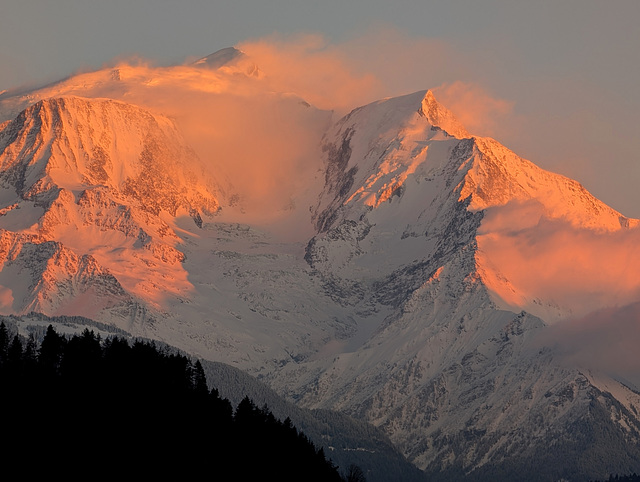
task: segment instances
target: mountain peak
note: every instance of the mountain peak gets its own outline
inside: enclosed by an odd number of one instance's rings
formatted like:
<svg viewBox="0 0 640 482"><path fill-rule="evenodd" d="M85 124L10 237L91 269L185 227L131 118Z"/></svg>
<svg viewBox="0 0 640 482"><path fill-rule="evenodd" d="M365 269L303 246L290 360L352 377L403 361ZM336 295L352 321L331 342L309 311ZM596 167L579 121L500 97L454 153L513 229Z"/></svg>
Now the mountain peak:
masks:
<svg viewBox="0 0 640 482"><path fill-rule="evenodd" d="M245 52L234 47L228 47L219 50L194 62L192 66L206 68L214 70L224 70L233 73L242 73L250 76L259 77L263 74L258 67L249 57Z"/></svg>
<svg viewBox="0 0 640 482"><path fill-rule="evenodd" d="M457 119L454 114L436 100L435 96L431 90L427 90L423 97L419 113L428 119L431 124L442 129L450 135L459 138L467 138L471 136L461 123Z"/></svg>
<svg viewBox="0 0 640 482"><path fill-rule="evenodd" d="M128 196L148 212L157 212L164 210L174 216L182 209L188 212L194 209L209 213L216 212L219 206L213 181L202 174L194 153L185 144L175 123L169 119L134 105L108 99L88 99L71 96L41 100L25 110L0 132L0 179L8 186L12 186L23 201L28 200L47 206L61 188L78 193L86 189L107 188L118 194Z"/></svg>
<svg viewBox="0 0 640 482"><path fill-rule="evenodd" d="M195 66L213 68L217 68L235 61L247 55L240 50L233 47L228 47L219 50L194 62L193 65Z"/></svg>

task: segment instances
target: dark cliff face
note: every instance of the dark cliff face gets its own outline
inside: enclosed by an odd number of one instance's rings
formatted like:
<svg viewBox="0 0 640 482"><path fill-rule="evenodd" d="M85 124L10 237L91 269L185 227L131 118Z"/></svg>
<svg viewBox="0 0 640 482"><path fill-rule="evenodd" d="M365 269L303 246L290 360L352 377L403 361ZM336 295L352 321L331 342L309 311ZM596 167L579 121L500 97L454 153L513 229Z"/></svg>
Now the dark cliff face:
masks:
<svg viewBox="0 0 640 482"><path fill-rule="evenodd" d="M327 142L323 147L323 151L326 155L325 188L327 196L335 196L329 205L320 212L315 212L314 217L315 227L319 233L327 231L336 220L337 213L337 209L347 198L354 184L354 177L358 170L356 166L347 169L351 157L352 151L350 143L351 139L355 132L354 128L347 128L342 135L342 138L336 143Z"/></svg>

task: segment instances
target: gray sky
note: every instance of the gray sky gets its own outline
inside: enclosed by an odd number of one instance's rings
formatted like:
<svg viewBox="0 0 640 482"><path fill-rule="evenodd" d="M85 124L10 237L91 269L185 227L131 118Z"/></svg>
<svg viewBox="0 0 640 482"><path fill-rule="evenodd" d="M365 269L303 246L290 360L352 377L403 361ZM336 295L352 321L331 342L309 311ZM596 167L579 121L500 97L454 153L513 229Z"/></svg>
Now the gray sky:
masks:
<svg viewBox="0 0 640 482"><path fill-rule="evenodd" d="M626 215L640 218L640 94L637 87L640 76L640 30L635 24L640 17L640 0L561 0L551 1L455 0L432 2L421 0L325 0L321 2L298 0L169 1L165 0L4 0L0 13L0 90L52 81L81 70L96 69L117 59L139 56L161 65L179 63L249 40L308 33L324 35L326 48L350 53L355 71L378 75L390 95L449 85L449 98L458 92L477 97L459 96L458 109L475 108L478 134L489 135L542 167L573 177L583 183L592 193ZM475 123L468 111L466 121Z"/></svg>

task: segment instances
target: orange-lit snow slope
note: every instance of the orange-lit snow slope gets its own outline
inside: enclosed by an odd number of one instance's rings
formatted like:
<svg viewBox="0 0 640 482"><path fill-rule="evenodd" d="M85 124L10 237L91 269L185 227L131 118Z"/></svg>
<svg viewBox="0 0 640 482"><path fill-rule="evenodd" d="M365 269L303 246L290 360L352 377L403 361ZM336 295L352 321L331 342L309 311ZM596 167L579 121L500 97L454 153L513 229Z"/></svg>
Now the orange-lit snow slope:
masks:
<svg viewBox="0 0 640 482"><path fill-rule="evenodd" d="M27 235L31 246L54 242L77 255L72 272L86 259L111 275L122 303L128 294L160 311L169 310L167 298L189 300L194 288L185 263L181 219L192 219L195 225L210 222L247 223L302 242L332 227L340 217L360 220L365 212L381 232L369 251L363 249L356 272L367 278L442 252L452 233L436 238L432 225L457 224L455 206L464 205L465 212L482 214L482 222L473 232L475 269L466 275L482 280L496 305L513 310L524 309L550 322L603 307L624 305L640 299L639 225L597 200L575 181L537 168L492 139L470 135L429 91L379 101L355 110L339 122L292 94L272 92L265 73L237 49L227 49L190 65L169 67L122 64L112 68L77 75L33 92L0 97L0 166L3 182L0 225L5 237L5 264L19 256ZM8 267L0 273L5 313L37 308L54 314L88 305L75 296L88 288L74 287L75 301L63 302L49 295L45 284L35 289L26 278L17 283ZM32 272L34 279L54 269L53 255L43 255L47 261ZM349 152L326 148L326 139L340 139ZM201 232L191 242L206 243ZM318 149L324 134L325 152Z"/></svg>
<svg viewBox="0 0 640 482"><path fill-rule="evenodd" d="M42 100L28 108L0 131L0 165L3 183L1 228L3 236L1 280L4 290L4 312L40 311L51 314L71 313L102 318L101 310L131 302L131 295L160 308L166 295L185 292L191 288L181 263L184 256L176 247L179 239L167 223L180 216L190 217L199 222L200 216L216 213L220 206L217 185L210 175L205 173L171 121L132 105L110 100L66 97ZM26 271L17 268L22 257L29 267Z"/></svg>
<svg viewBox="0 0 640 482"><path fill-rule="evenodd" d="M640 299L640 232L637 219L628 219L593 197L576 181L544 171L517 156L493 140L481 139L478 144L481 159L469 172L461 196L471 195L470 209L482 209L485 215L478 233L478 262L481 275L489 288L510 307L521 307L552 323L557 317L580 316L603 307L624 306ZM560 308L555 317L549 306Z"/></svg>
<svg viewBox="0 0 640 482"><path fill-rule="evenodd" d="M475 137L465 131L448 110L437 102L431 92L419 92L411 95L379 101L354 111L334 126L329 137L336 140L328 150L329 161L327 175L333 187L325 190L316 211L316 225L322 232L338 226L342 218L360 223L366 218L372 229L380 230L374 250L392 260L404 256L406 265L413 259L435 259L443 249L453 250L467 243L458 239L464 220L453 208L452 202L465 204L465 212L481 214L481 223L470 231L476 267L467 275L481 279L497 306L511 310L526 310L552 323L562 318L579 316L605 306L622 306L640 299L640 230L637 220L627 218L595 198L576 181L541 169L490 138ZM434 238L431 244L420 241L414 249L407 238ZM438 227L453 223L449 232L435 236ZM381 270L392 261L370 259ZM388 246L380 243L384 237L388 237Z"/></svg>

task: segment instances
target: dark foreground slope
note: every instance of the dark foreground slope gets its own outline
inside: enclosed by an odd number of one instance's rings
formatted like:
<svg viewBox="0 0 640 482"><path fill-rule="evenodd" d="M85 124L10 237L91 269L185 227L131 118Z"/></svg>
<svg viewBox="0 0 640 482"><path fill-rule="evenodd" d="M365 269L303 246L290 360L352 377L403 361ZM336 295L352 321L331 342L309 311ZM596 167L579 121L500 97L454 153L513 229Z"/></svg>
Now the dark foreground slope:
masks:
<svg viewBox="0 0 640 482"><path fill-rule="evenodd" d="M134 338L120 329L79 317L49 317L33 314L27 317L5 317L0 327L0 406L6 422L3 454L17 464L38 463L32 470L50 473L87 473L156 475L201 476L204 469L215 480L258 478L271 474L281 480L336 480L336 473L346 478L352 466L361 469L368 482L400 480L417 482L424 480L424 475L401 456L379 429L332 411L303 409L285 401L265 385L244 372L224 364L189 358L174 348L163 344ZM18 325L30 334L26 337L15 335Z"/></svg>
<svg viewBox="0 0 640 482"><path fill-rule="evenodd" d="M0 327L0 383L3 393L2 402L7 428L4 433L5 452L13 463L37 461L37 467L29 467L29 474L41 469L49 474L84 472L89 478L95 474L118 473L125 468L127 475L187 477L206 474L213 480L254 480L266 477L282 480L342 481L338 468L288 419L280 421L265 407L259 408L246 396L233 411L230 401L220 397L215 389L209 391L201 364L181 355L159 349L152 343L137 341L131 344L124 338L110 338L103 341L90 330L68 338L60 335L50 326L40 346L31 337L24 345L19 336L9 337L4 322Z"/></svg>

